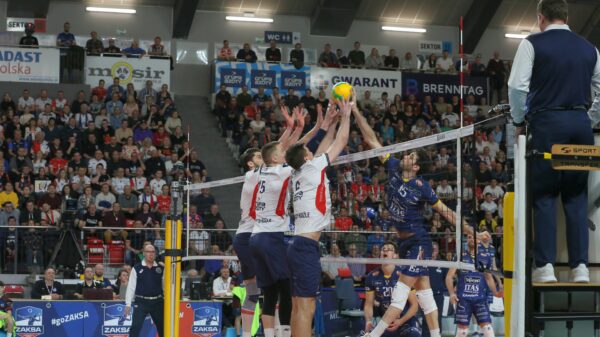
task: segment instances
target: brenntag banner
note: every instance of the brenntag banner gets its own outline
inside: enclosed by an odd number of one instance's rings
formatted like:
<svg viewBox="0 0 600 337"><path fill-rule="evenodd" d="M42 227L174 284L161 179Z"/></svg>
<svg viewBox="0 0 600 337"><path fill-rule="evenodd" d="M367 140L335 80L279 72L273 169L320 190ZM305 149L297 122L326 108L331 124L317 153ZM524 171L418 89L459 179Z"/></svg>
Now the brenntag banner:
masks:
<svg viewBox="0 0 600 337"><path fill-rule="evenodd" d="M339 82L346 82L352 85L355 89L360 99L366 90L371 90L371 97L374 99L379 98L383 92L387 92L390 99L396 94L401 94L402 79L401 72L397 71L370 70L356 69L322 68L312 66L311 71L310 86L316 98L318 91L322 89L329 95L332 86Z"/></svg>
<svg viewBox="0 0 600 337"><path fill-rule="evenodd" d="M108 86L113 83L113 78L118 77L120 80L120 85L125 86L129 83L133 83L136 89L142 89L145 85L146 81L151 80L154 84L154 88L159 87L164 84L170 85L170 59L154 59L146 57L138 58L115 57L93 56L86 56L84 73L85 75L85 83L93 87L97 86L100 79L104 79Z"/></svg>
<svg viewBox="0 0 600 337"><path fill-rule="evenodd" d="M54 48L24 48L0 47L0 81L11 82L27 82L50 83L59 83L60 78L59 63L59 50Z"/></svg>

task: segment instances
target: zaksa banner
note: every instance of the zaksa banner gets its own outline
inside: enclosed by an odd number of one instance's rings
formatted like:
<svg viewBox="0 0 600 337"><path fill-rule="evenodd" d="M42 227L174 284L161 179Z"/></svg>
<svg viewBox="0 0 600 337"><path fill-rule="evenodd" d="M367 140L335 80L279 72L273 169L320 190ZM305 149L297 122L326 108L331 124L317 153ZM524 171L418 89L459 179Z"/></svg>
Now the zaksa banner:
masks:
<svg viewBox="0 0 600 337"><path fill-rule="evenodd" d="M18 337L97 337L101 336L110 337L128 337L134 308L129 316L125 316L125 306L123 302L117 301L25 301L15 300L13 307L13 313L17 326L16 331ZM181 302L180 325L180 337L221 337L222 313L220 302ZM144 322L140 337L157 337L156 329L149 315Z"/></svg>

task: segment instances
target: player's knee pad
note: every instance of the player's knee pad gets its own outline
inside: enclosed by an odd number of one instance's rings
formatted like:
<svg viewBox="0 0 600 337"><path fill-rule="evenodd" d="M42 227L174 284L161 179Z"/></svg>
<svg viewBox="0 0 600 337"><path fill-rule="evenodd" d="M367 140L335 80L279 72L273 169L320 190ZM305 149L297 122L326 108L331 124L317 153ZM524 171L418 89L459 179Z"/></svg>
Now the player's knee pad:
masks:
<svg viewBox="0 0 600 337"><path fill-rule="evenodd" d="M257 285L256 281L252 281L254 282L248 282L245 287L246 289L246 297L245 302L252 302L252 308L255 308L254 307L257 301L258 302L260 295L260 290Z"/></svg>
<svg viewBox="0 0 600 337"><path fill-rule="evenodd" d="M490 324L485 324L485 325L481 327L482 332L484 337L495 337L495 336L492 325Z"/></svg>
<svg viewBox="0 0 600 337"><path fill-rule="evenodd" d="M433 312L437 310L437 307L432 290L433 289L426 289L424 290L420 290L416 292L417 299L420 306L424 314L428 314Z"/></svg>
<svg viewBox="0 0 600 337"><path fill-rule="evenodd" d="M403 310L405 306L411 290L407 285L399 281L398 281L395 286L392 292L391 301L390 305L400 310Z"/></svg>
<svg viewBox="0 0 600 337"><path fill-rule="evenodd" d="M275 316L276 307L278 299L278 292L276 284L263 288L264 296L263 306L262 310L262 314L269 316Z"/></svg>
<svg viewBox="0 0 600 337"><path fill-rule="evenodd" d="M291 301L291 288L290 281L286 279L287 280L281 280L277 283L279 294L279 318L281 325L289 325L291 321L292 302Z"/></svg>
<svg viewBox="0 0 600 337"><path fill-rule="evenodd" d="M466 328L457 327L457 330L456 337L467 337L468 335L468 331L469 331L468 327Z"/></svg>

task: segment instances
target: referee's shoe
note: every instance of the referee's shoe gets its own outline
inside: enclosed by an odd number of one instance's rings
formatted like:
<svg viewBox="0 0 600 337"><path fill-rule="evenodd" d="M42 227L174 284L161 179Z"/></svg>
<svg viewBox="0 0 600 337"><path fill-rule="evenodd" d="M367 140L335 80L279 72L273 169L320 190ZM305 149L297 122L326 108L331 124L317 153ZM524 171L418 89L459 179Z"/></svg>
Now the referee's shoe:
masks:
<svg viewBox="0 0 600 337"><path fill-rule="evenodd" d="M142 326L147 315L150 315L156 327L159 337L164 337L164 325L163 320L164 310L163 306L164 302L162 285L163 283L163 268L155 262L156 250L153 245L147 244L143 250L144 260L134 266L130 275L127 287L125 315L130 316L132 303L133 301L135 310L133 312L132 323L129 334L130 337L139 337Z"/></svg>

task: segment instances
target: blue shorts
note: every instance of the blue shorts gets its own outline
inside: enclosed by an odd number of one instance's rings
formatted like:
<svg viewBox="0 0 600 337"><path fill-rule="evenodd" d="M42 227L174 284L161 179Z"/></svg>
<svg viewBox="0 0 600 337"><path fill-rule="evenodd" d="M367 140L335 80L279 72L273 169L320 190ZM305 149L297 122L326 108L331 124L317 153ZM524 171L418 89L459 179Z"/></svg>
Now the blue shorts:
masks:
<svg viewBox="0 0 600 337"><path fill-rule="evenodd" d="M287 248L284 239L284 233L280 232L268 233L260 233L252 235L250 239L250 246L255 263L255 272L257 279L257 283L258 287L263 288L272 285L281 280L286 280L290 278L290 274L286 260L287 252Z"/></svg>
<svg viewBox="0 0 600 337"><path fill-rule="evenodd" d="M432 241L428 233L420 233L405 239L400 239L398 242L399 259L430 260L432 255ZM400 270L403 275L412 277L429 276L428 267L424 266L410 266L404 265L400 266Z"/></svg>
<svg viewBox="0 0 600 337"><path fill-rule="evenodd" d="M255 267L255 263L250 245L250 241L251 233L241 233L236 235L233 241L233 246L241 264L242 275L244 280L252 279L256 276Z"/></svg>
<svg viewBox="0 0 600 337"><path fill-rule="evenodd" d="M287 254L287 258L291 273L292 296L297 297L316 297L319 290L319 286L321 278L321 271L319 243L311 239L300 236L295 236L292 242L288 247Z"/></svg>
<svg viewBox="0 0 600 337"><path fill-rule="evenodd" d="M459 302L457 303L455 317L455 323L461 325L465 326L469 326L471 321L471 316L474 315L478 324L491 323L491 318L487 301L487 298L479 300L467 300L459 298Z"/></svg>

